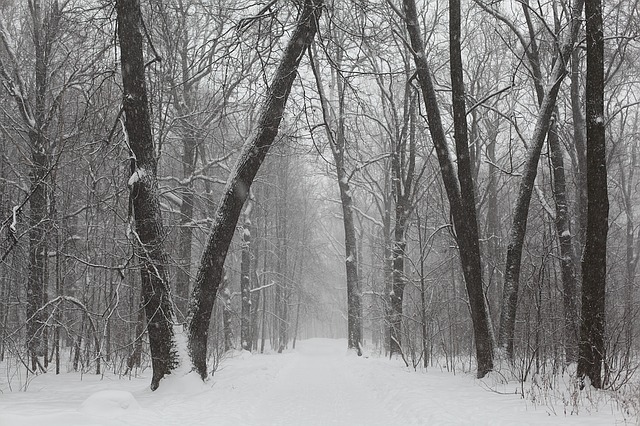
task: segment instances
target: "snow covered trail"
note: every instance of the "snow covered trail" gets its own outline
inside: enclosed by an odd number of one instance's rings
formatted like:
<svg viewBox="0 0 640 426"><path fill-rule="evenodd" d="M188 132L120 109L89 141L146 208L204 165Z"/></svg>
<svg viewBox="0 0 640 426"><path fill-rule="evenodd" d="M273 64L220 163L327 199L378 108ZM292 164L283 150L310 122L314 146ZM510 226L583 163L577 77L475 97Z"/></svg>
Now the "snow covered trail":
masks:
<svg viewBox="0 0 640 426"><path fill-rule="evenodd" d="M78 374L42 375L34 379L27 392L0 393L0 426L158 425L300 426L341 425L355 426L410 425L603 425L624 424L621 416L606 408L577 416L554 415L544 406L535 407L515 394L500 394L487 390L485 384L468 375L454 375L431 368L428 373L413 372L403 367L399 361L376 358L360 358L346 351L346 340L313 339L299 342L297 349L283 354L254 355L238 352L222 362L212 381L204 384L192 374L185 377L172 377L162 383L156 393L148 390L148 376L131 380Z"/></svg>

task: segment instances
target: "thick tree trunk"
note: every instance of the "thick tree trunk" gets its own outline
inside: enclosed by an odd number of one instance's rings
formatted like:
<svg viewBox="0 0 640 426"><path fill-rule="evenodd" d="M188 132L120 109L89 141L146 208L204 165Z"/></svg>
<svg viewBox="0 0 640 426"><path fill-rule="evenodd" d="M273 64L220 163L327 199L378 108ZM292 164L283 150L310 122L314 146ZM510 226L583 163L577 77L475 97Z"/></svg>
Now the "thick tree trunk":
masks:
<svg viewBox="0 0 640 426"><path fill-rule="evenodd" d="M313 39L317 29L317 21L321 12L322 0L306 0L300 13L296 27L288 43L266 98L254 137L246 143L226 186L215 217L215 221L207 242L193 288L190 312L189 335L189 350L194 368L203 379L207 377L206 359L207 355L207 334L212 310L216 295L221 282L224 263L236 224L254 178L277 134L284 110L301 58Z"/></svg>
<svg viewBox="0 0 640 426"><path fill-rule="evenodd" d="M45 313L41 308L44 303L46 282L45 277L45 267L47 252L45 233L45 223L47 219L47 200L45 179L48 167L48 160L44 145L44 139L36 130L29 133L32 147L31 186L29 227L29 269L26 302L27 322L26 326L27 336L27 346L30 354L32 371L36 371L38 364L38 357L44 356L45 352L44 343L44 321Z"/></svg>
<svg viewBox="0 0 640 426"><path fill-rule="evenodd" d="M466 115L459 110L460 92L455 92L454 97L458 106L454 112L456 135L456 147L461 169L456 177L454 164L450 156L438 106L438 102L426 56L416 8L414 0L403 0L407 28L414 53L417 74L423 96L430 131L435 147L455 227L461 262L469 300L476 347L478 377L484 377L493 367L493 344L482 282L482 273L473 187L471 175L468 148L462 132L466 132ZM454 1L450 7L451 42L452 78L452 86L463 92L464 86L460 79L462 71L459 49L460 35L459 31L460 21L459 3Z"/></svg>
<svg viewBox="0 0 640 426"><path fill-rule="evenodd" d="M145 71L143 53L142 19L139 0L117 0L117 12L118 34L120 43L122 76L124 89L123 106L127 138L132 152L131 177L128 182L135 221L135 232L136 246L141 265L142 295L147 321L153 373L150 389L155 390L162 378L176 367L179 361L174 340L173 327L173 311L166 271L167 259L163 246L165 235L162 222L156 174L157 166L151 130L149 110L145 82Z"/></svg>
<svg viewBox="0 0 640 426"><path fill-rule="evenodd" d="M605 355L604 333L605 319L606 249L608 229L608 213L609 209L607 185L607 177L604 108L604 44L601 0L588 0L585 7L587 52L586 100L587 170L587 227L585 248L582 262L583 284L582 307L582 319L579 349L578 376L583 379L587 377L595 388L602 388L601 365Z"/></svg>

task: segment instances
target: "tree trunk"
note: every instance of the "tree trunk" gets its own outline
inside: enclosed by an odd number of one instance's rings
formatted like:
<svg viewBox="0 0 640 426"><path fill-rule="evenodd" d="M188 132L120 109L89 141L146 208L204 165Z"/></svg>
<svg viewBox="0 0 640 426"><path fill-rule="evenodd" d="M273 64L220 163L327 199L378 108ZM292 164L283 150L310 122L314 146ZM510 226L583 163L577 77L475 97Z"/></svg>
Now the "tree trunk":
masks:
<svg viewBox="0 0 640 426"><path fill-rule="evenodd" d="M550 77L550 86L546 90L540 103L540 109L530 144L527 152L525 166L514 208L513 219L506 259L502 306L498 338L499 347L509 358L513 358L515 325L522 254L527 225L530 202L536 176L538 162L545 139L548 133L552 115L556 107L556 100L560 88L560 84L567 73L566 65L573 50L581 24L580 17L585 0L575 0L572 9L570 33L565 43L561 47Z"/></svg>
<svg viewBox="0 0 640 426"><path fill-rule="evenodd" d="M27 323L26 327L27 335L27 344L31 360L31 371L36 371L38 362L37 358L45 354L43 337L44 325L43 321L45 314L41 308L44 303L45 291L45 267L47 248L44 228L47 217L47 200L45 180L48 167L48 160L44 145L44 138L35 130L30 133L32 156L32 162L30 178L31 186L29 226L29 269L26 302Z"/></svg>
<svg viewBox="0 0 640 426"><path fill-rule="evenodd" d="M216 295L221 282L224 262L243 205L255 176L277 134L284 110L301 58L315 36L322 5L322 0L306 0L300 13L296 27L288 43L268 92L255 135L244 147L227 183L215 217L215 221L204 250L194 284L190 309L189 338L189 350L194 368L203 379L207 377L206 359L207 355L207 334L212 310Z"/></svg>
<svg viewBox="0 0 640 426"><path fill-rule="evenodd" d="M242 231L240 281L241 303L241 346L243 350L251 351L253 339L252 332L252 319L251 270L251 236L252 232L251 217L251 212L253 204L250 197L245 208L244 215L244 221Z"/></svg>
<svg viewBox="0 0 640 426"><path fill-rule="evenodd" d="M340 195L345 236L345 258L347 294L348 349L354 349L360 357L362 344L361 293L358 272L358 260L356 230L353 215L353 199L345 162L346 138L344 124L344 86L340 76L337 77L338 113L334 114L324 93L324 88L319 73L315 55L312 59L312 65L321 104L323 117L325 121L325 130L334 159ZM335 135L330 127L335 124ZM340 64L340 53L336 62Z"/></svg>
<svg viewBox="0 0 640 426"><path fill-rule="evenodd" d="M570 87L572 118L573 118L573 138L575 147L577 163L576 185L577 189L576 200L578 215L576 238L578 242L575 258L580 260L584 246L586 231L587 202L586 171L586 146L585 123L584 117L582 113L582 103L580 95L580 53L577 49L572 53L571 72L571 83Z"/></svg>
<svg viewBox="0 0 640 426"><path fill-rule="evenodd" d="M565 351L566 363L576 362L578 357L579 323L577 301L577 283L572 240L566 191L565 170L562 150L557 131L557 127L555 123L551 126L547 139L550 149L550 154L553 171L553 191L556 209L555 225L560 247L560 259L563 288L564 321Z"/></svg>
<svg viewBox="0 0 640 426"><path fill-rule="evenodd" d="M195 137L190 134L183 138L183 152L182 156L183 178L189 182L181 186L182 202L180 206L180 223L178 241L178 262L176 276L176 292L175 303L178 317L182 322L186 319L188 308L189 288L192 247L194 205L195 193L190 179L194 173L196 144Z"/></svg>
<svg viewBox="0 0 640 426"><path fill-rule="evenodd" d="M232 299L232 294L229 285L230 284L227 273L224 272L222 285L221 296L223 325L223 336L224 350L225 352L234 349L233 340L232 322L233 312L231 303Z"/></svg>
<svg viewBox="0 0 640 426"><path fill-rule="evenodd" d="M587 178L587 221L586 242L582 262L583 284L582 307L582 319L579 349L578 376L582 379L588 377L595 388L602 388L601 366L605 353L604 335L605 319L606 250L609 206L608 200L604 108L604 44L601 0L591 0L586 2L585 14L586 18L587 61L586 92Z"/></svg>
<svg viewBox="0 0 640 426"><path fill-rule="evenodd" d="M465 113L460 110L460 103L463 99L464 88L460 54L460 17L459 2L453 1L450 6L450 31L452 70L452 88L456 88L453 98L457 106L454 112L456 136L456 148L460 169L456 178L454 164L450 156L440 114L436 92L432 82L430 69L428 64L414 0L403 0L407 28L414 53L414 58L430 131L435 147L454 223L461 262L469 300L476 347L478 377L484 377L493 367L493 344L482 282L482 273L472 177L466 138L462 132L466 133L466 124Z"/></svg>
<svg viewBox="0 0 640 426"><path fill-rule="evenodd" d="M126 135L132 152L131 175L129 180L130 198L135 220L135 235L137 252L141 263L142 297L145 308L148 328L153 374L151 386L152 391L157 388L160 380L177 366L178 360L172 325L174 320L166 271L167 259L163 246L165 235L158 196L157 174L157 162L154 149L145 81L145 69L143 55L143 35L141 31L143 27L139 0L117 0L117 9L118 34L120 43L122 76L124 92L123 101Z"/></svg>

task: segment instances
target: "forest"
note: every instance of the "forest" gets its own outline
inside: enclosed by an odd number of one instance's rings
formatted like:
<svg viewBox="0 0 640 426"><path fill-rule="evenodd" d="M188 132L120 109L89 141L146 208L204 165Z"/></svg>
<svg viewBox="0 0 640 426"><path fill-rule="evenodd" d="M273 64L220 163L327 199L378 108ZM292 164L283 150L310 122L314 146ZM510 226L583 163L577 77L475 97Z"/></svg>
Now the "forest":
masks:
<svg viewBox="0 0 640 426"><path fill-rule="evenodd" d="M640 21L638 0L453 0L162 0L11 0L0 3L0 366L0 391L26 389L35 376L75 373L128 377L146 374L152 390L162 388L162 379L186 368L207 380L232 351L285 354L307 338L340 338L355 356L389 358L411 370L434 368L483 377L497 373L521 383L569 374L578 386L636 396L631 405L640 410L638 290L640 154Z"/></svg>

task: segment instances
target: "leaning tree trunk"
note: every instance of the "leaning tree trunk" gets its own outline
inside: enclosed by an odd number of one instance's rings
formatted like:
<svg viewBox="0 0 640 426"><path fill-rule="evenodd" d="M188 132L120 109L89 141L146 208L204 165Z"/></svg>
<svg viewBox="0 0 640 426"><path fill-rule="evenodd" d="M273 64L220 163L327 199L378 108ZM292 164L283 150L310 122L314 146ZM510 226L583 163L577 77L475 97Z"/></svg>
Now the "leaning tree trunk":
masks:
<svg viewBox="0 0 640 426"><path fill-rule="evenodd" d="M466 132L466 119L460 108L460 102L464 102L463 98L462 64L460 56L460 17L459 2L453 0L450 5L451 49L452 70L452 87L459 86L453 97L457 106L454 112L456 135L456 150L460 167L457 178L453 161L450 156L439 110L437 97L426 56L416 8L415 0L404 0L403 4L407 28L416 65L416 71L423 96L430 131L434 144L454 223L462 268L468 293L476 347L478 377L484 377L493 367L493 345L490 322L484 296L474 195L467 141L462 132Z"/></svg>
<svg viewBox="0 0 640 426"><path fill-rule="evenodd" d="M256 132L252 139L246 143L226 186L215 217L215 221L204 250L194 284L190 311L189 334L189 350L194 368L203 379L207 377L206 359L207 355L207 334L214 301L221 282L224 263L242 207L246 199L255 176L277 134L291 88L301 59L314 37L317 29L317 21L321 12L322 0L306 0L300 12L296 27L289 41L269 89L259 120Z"/></svg>
<svg viewBox="0 0 640 426"><path fill-rule="evenodd" d="M581 24L580 17L585 0L575 0L572 6L571 25L570 32L566 41L562 46L550 77L550 86L546 90L540 104L540 109L526 157L525 167L514 209L512 226L507 251L502 306L498 337L498 343L501 350L505 352L510 359L513 355L516 312L518 301L518 292L520 277L522 253L526 231L530 202L536 176L538 163L544 142L549 130L552 115L555 109L557 96L563 79L567 73L566 65L573 50Z"/></svg>
<svg viewBox="0 0 640 426"><path fill-rule="evenodd" d="M586 240L582 263L583 283L581 332L579 345L578 376L583 379L587 377L595 388L602 388L601 366L605 353L604 335L605 319L606 250L609 206L608 200L604 110L604 44L601 0L588 0L585 7L587 52L586 95L587 173L587 223Z"/></svg>
<svg viewBox="0 0 640 426"><path fill-rule="evenodd" d="M117 11L118 35L120 41L121 65L124 93L123 102L126 135L131 151L131 176L128 183L135 222L134 236L139 260L141 264L142 296L147 321L153 373L151 384L152 391L157 388L160 380L177 366L179 360L177 353L172 325L174 320L166 269L167 259L163 246L163 242L166 236L163 227L158 193L157 174L157 164L152 136L145 80L145 69L143 57L143 47L142 20L139 0L117 0Z"/></svg>

